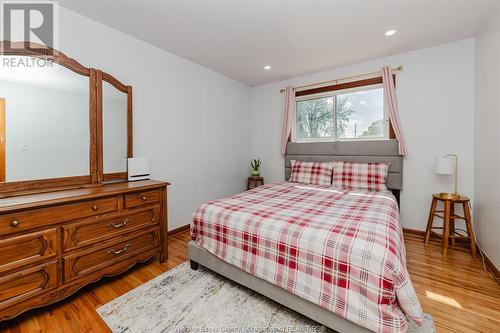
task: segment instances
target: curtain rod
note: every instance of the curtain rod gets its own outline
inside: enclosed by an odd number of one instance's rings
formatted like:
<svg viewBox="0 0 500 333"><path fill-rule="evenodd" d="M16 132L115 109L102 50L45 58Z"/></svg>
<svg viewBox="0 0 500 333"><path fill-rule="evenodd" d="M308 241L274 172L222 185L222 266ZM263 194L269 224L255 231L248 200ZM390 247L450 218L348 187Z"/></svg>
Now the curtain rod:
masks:
<svg viewBox="0 0 500 333"><path fill-rule="evenodd" d="M381 73L381 71L376 71L376 72L354 75L352 76L341 78L334 80L325 81L317 83L304 85L303 86L295 87L295 89L300 89L313 86L322 86L331 83L337 84L339 81L343 81L355 78L372 75ZM391 71L402 71L404 67L400 65L391 69ZM284 89L280 89L280 92L284 92L286 90Z"/></svg>

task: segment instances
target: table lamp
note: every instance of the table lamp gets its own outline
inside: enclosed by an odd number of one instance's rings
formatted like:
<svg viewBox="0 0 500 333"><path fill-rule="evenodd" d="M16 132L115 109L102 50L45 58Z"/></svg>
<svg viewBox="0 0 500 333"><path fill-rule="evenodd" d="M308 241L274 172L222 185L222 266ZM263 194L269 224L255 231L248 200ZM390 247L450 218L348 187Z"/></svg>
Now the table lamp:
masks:
<svg viewBox="0 0 500 333"><path fill-rule="evenodd" d="M435 173L442 175L454 175L455 187L454 193L440 193L441 196L446 197L452 199L459 199L460 195L457 190L458 176L458 156L454 154L447 154L443 156L435 158Z"/></svg>

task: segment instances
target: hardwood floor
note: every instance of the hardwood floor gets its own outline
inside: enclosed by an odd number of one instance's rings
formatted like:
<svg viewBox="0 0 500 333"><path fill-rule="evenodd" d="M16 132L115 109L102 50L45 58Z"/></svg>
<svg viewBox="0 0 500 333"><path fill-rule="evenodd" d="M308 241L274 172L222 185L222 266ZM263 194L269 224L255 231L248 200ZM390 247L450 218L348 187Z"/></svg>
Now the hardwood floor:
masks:
<svg viewBox="0 0 500 333"><path fill-rule="evenodd" d="M452 249L445 260L441 255L441 243L437 240L432 240L428 246L423 245L423 236L405 233L408 262L408 266L412 280L424 311L432 314L438 332L500 332L500 287L483 268L478 258L471 258L466 249ZM51 306L31 311L12 320L0 324L0 332L108 332L110 331L94 309L104 304L187 260L187 244L189 240L189 234L187 230L169 239L169 261L161 265L154 259L140 265L126 273L114 278L108 278L96 284L87 287L66 300Z"/></svg>
<svg viewBox="0 0 500 333"><path fill-rule="evenodd" d="M449 249L447 257L443 258L441 254L441 240L433 239L427 246L423 244L423 236L405 233L405 241L407 252L407 264L410 275L424 312L432 314L438 332L486 332L491 333L500 332L500 286L488 272L484 271L481 261L477 258L472 258L468 249L457 246L453 249Z"/></svg>

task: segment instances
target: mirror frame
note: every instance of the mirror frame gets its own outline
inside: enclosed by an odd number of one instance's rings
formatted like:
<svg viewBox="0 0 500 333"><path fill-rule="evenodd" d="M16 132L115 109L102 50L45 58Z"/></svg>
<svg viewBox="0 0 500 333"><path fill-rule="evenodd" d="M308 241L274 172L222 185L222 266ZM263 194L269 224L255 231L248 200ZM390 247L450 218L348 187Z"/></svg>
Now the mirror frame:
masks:
<svg viewBox="0 0 500 333"><path fill-rule="evenodd" d="M20 42L0 41L0 56L30 56L51 61L65 67L75 73L89 78L89 166L89 175L10 182L0 183L0 198L21 195L85 187L100 186L107 181L127 180L127 172L103 175L103 147L102 124L102 80L106 81L119 90L127 94L127 153L128 157L133 157L133 149L132 142L133 138L132 109L132 87L125 85L109 74L93 68L86 67L74 59L55 49L39 44L28 42Z"/></svg>
<svg viewBox="0 0 500 333"><path fill-rule="evenodd" d="M108 73L98 70L96 74L97 92L97 116L98 114L97 123L98 139L97 149L98 171L98 182L106 182L120 180L127 180L128 176L127 171L123 172L104 174L103 155L103 99L102 90L104 81L112 85L113 87L127 95L127 158L133 157L133 129L132 106L132 87L124 84Z"/></svg>

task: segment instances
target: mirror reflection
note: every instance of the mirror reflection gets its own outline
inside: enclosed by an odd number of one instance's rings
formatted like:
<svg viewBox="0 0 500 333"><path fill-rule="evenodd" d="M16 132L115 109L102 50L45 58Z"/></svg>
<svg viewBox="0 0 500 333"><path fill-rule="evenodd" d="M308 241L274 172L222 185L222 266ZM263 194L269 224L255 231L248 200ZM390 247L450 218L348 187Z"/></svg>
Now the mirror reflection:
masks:
<svg viewBox="0 0 500 333"><path fill-rule="evenodd" d="M18 65L10 67L4 66L0 72L0 181L7 182L89 175L89 140L89 79L53 62L43 62L37 61L35 66L22 65L34 62L28 57L1 56L0 58L19 58Z"/></svg>
<svg viewBox="0 0 500 333"><path fill-rule="evenodd" d="M128 113L127 104L127 94L117 89L108 82L103 81L102 94L103 139L103 170L104 174L122 173L127 171L127 145L128 141L127 128L127 117Z"/></svg>

